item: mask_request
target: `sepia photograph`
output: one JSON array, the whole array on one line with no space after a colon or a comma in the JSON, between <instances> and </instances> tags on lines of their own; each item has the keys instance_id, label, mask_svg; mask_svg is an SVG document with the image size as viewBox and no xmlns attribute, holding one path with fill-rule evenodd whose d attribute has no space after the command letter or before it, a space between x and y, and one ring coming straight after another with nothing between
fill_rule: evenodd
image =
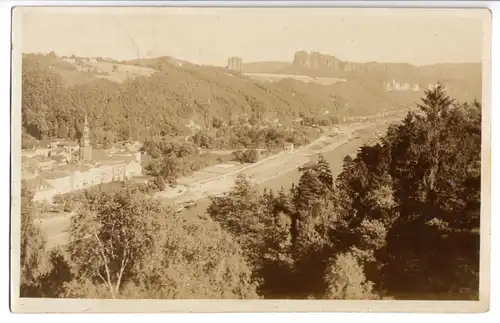
<instances>
[{"instance_id":1,"label":"sepia photograph","mask_svg":"<svg viewBox=\"0 0 500 323\"><path fill-rule=\"evenodd\" d=\"M491 14L487 9L271 8L117 7L15 7L12 20L11 308L13 312L157 312L306 311L485 312L489 307L490 217Z\"/></svg>"}]
</instances>

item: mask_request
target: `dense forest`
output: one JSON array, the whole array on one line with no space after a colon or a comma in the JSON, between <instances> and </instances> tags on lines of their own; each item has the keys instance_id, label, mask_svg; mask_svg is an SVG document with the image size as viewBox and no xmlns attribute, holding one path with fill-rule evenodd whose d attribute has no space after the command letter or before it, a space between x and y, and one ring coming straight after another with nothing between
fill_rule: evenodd
<instances>
[{"instance_id":1,"label":"dense forest","mask_svg":"<svg viewBox=\"0 0 500 323\"><path fill-rule=\"evenodd\" d=\"M230 193L213 198L205 214L183 217L173 212L163 201L152 198L144 187L124 182L112 191L99 187L88 190L71 221L69 242L66 249L47 250L41 234L33 221L37 211L33 205L31 193L24 188L22 193L21 272L21 296L41 297L136 298L217 298L400 299L478 299L479 279L479 243L481 164L481 104L456 102L440 86L424 95L417 112L410 112L399 124L392 126L377 144L360 146L356 157L345 157L342 173L335 179L326 160L319 155L317 164L303 169L300 180L289 190L259 192L249 179L240 176Z\"/></svg>"}]
</instances>

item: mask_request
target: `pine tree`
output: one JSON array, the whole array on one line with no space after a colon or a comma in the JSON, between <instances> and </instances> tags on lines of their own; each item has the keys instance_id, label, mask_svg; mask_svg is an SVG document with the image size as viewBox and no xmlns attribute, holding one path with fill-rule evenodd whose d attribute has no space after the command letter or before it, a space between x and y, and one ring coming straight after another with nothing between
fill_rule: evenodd
<instances>
[{"instance_id":1,"label":"pine tree","mask_svg":"<svg viewBox=\"0 0 500 323\"><path fill-rule=\"evenodd\" d=\"M325 189L328 190L332 190L333 186L333 177L332 172L330 168L330 166L322 154L320 154L318 158L318 162L316 167L316 171L318 174L318 178L322 183Z\"/></svg>"},{"instance_id":2,"label":"pine tree","mask_svg":"<svg viewBox=\"0 0 500 323\"><path fill-rule=\"evenodd\" d=\"M283 187L283 185L280 190L278 192L276 197L274 197L273 202L273 212L272 212L275 218L276 220L280 214L284 215L289 216L293 214L295 210L294 206L290 198L286 193Z\"/></svg>"},{"instance_id":3,"label":"pine tree","mask_svg":"<svg viewBox=\"0 0 500 323\"><path fill-rule=\"evenodd\" d=\"M438 118L447 112L448 108L453 104L454 100L447 95L446 90L440 83L438 86L431 90L427 90L424 97L422 99L422 104L417 105L426 115L429 122L434 125Z\"/></svg>"},{"instance_id":4,"label":"pine tree","mask_svg":"<svg viewBox=\"0 0 500 323\"><path fill-rule=\"evenodd\" d=\"M225 196L212 198L212 202L206 211L211 217L211 218L220 223L223 229L228 231L235 237L237 242L245 249L245 254L249 262L253 266L261 266L262 261L261 256L266 244L266 239L269 235L268 232L273 229L273 219L269 211L269 205L265 204L266 197L259 195L256 186L249 181L244 175L238 175L231 191Z\"/></svg>"},{"instance_id":5,"label":"pine tree","mask_svg":"<svg viewBox=\"0 0 500 323\"><path fill-rule=\"evenodd\" d=\"M269 195L270 200L274 200L275 196L274 197L274 192L271 188L268 192L268 197Z\"/></svg>"},{"instance_id":6,"label":"pine tree","mask_svg":"<svg viewBox=\"0 0 500 323\"><path fill-rule=\"evenodd\" d=\"M302 210L307 210L315 202L317 198L321 196L322 190L322 183L319 179L315 172L311 170L306 170L302 175L299 180L299 184L295 193L294 200L296 208Z\"/></svg>"},{"instance_id":7,"label":"pine tree","mask_svg":"<svg viewBox=\"0 0 500 323\"><path fill-rule=\"evenodd\" d=\"M418 104L418 106L426 115L428 123L427 139L429 147L429 160L428 158L429 165L427 175L425 181L430 192L431 198L432 199L438 168L440 157L439 140L441 128L439 124L443 117L448 111L454 100L447 95L444 87L439 84L434 90L426 91L425 96L422 100L423 104Z\"/></svg>"},{"instance_id":8,"label":"pine tree","mask_svg":"<svg viewBox=\"0 0 500 323\"><path fill-rule=\"evenodd\" d=\"M276 199L275 199L273 190L271 188L270 190L264 189L264 191L261 198L262 198L262 202L264 206L264 210L270 215L268 216L274 216L275 214L274 210L275 210Z\"/></svg>"}]
</instances>

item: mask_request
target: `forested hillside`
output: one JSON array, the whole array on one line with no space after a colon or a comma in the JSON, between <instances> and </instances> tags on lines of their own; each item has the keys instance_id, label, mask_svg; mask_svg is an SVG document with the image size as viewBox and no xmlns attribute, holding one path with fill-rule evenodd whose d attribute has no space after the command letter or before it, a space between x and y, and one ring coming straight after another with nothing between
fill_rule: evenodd
<instances>
[{"instance_id":1,"label":"forested hillside","mask_svg":"<svg viewBox=\"0 0 500 323\"><path fill-rule=\"evenodd\" d=\"M43 262L44 244L31 221L35 212L28 191L23 190L22 210L22 295L26 296L123 298L143 296L150 298L244 298L383 299L478 299L481 160L481 106L479 102L466 103L454 102L441 87L427 92L419 105L420 113L411 112L400 124L391 127L378 144L361 146L355 158L345 157L343 172L334 180L327 162L320 156L317 164L303 169L300 180L289 190L259 192L248 179L240 176L230 194L212 199L206 213L191 217L179 218L160 202L150 198L141 188L124 184L115 192L103 192L97 188L89 190L72 221L69 247L66 253L52 253L51 262Z\"/></svg>"},{"instance_id":2,"label":"forested hillside","mask_svg":"<svg viewBox=\"0 0 500 323\"><path fill-rule=\"evenodd\" d=\"M79 139L84 113L88 114L94 145L132 139L144 140L160 136L190 136L200 129L211 130L214 120L227 126L240 124L252 119L260 124L268 124L277 119L285 125L300 117L337 123L343 116L372 115L383 109L406 106L416 101L420 93L385 93L382 80L372 76L352 77L346 83L324 86L287 79L276 83L260 83L242 75L227 74L224 68L193 65L170 58L162 58L122 63L143 65L158 71L149 76L128 77L125 70L122 83L108 80L101 77L98 72L77 70L75 66L52 53L47 55L31 54L24 55L22 73L22 125L24 141L56 138ZM117 74L125 65L112 66ZM113 64L99 61L100 64Z\"/></svg>"},{"instance_id":3,"label":"forested hillside","mask_svg":"<svg viewBox=\"0 0 500 323\"><path fill-rule=\"evenodd\" d=\"M323 116L327 109L330 113L328 117L332 118L341 113L337 98L329 91L319 88L308 93L302 92L293 93L293 88L270 84L260 84L249 79L227 74L223 68L192 66L179 67L172 64L163 64L158 72L148 77L143 77L127 80L121 84L98 78L82 84L66 85L61 74L61 69L52 67L59 59L38 55L29 55L24 58L23 63L22 121L24 134L38 139L55 137L77 139L82 125L83 115L87 113L95 142L99 143L105 140L143 139L166 135L173 136L191 134L194 128L203 128L212 124L214 117L229 125L254 117L261 122L277 118L287 120L295 119L302 115L309 116Z\"/></svg>"}]
</instances>

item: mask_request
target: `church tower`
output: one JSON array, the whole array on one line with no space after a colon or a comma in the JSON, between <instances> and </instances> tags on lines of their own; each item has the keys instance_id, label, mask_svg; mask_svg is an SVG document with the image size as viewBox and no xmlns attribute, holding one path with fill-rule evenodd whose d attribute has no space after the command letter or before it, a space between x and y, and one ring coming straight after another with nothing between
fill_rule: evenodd
<instances>
[{"instance_id":1,"label":"church tower","mask_svg":"<svg viewBox=\"0 0 500 323\"><path fill-rule=\"evenodd\" d=\"M87 116L85 113L84 125L83 132L80 145L80 160L84 162L88 162L92 161L92 148L90 142L90 132L88 124Z\"/></svg>"}]
</instances>

